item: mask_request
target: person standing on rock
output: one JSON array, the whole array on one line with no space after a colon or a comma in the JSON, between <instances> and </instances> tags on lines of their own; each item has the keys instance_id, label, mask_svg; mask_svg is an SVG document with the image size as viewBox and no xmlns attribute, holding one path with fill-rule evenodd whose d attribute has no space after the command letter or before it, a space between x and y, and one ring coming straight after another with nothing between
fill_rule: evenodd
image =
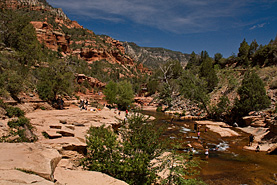
<instances>
[{"instance_id":1,"label":"person standing on rock","mask_svg":"<svg viewBox=\"0 0 277 185\"><path fill-rule=\"evenodd\" d=\"M251 146L254 140L254 135L251 134L249 137L249 146Z\"/></svg>"},{"instance_id":2,"label":"person standing on rock","mask_svg":"<svg viewBox=\"0 0 277 185\"><path fill-rule=\"evenodd\" d=\"M88 106L88 102L89 104L88 99L86 99L85 104L85 110L87 110Z\"/></svg>"},{"instance_id":3,"label":"person standing on rock","mask_svg":"<svg viewBox=\"0 0 277 185\"><path fill-rule=\"evenodd\" d=\"M258 144L255 151L257 152L260 152L260 146Z\"/></svg>"},{"instance_id":4,"label":"person standing on rock","mask_svg":"<svg viewBox=\"0 0 277 185\"><path fill-rule=\"evenodd\" d=\"M84 101L85 100L81 99L80 104L80 112L84 107Z\"/></svg>"},{"instance_id":5,"label":"person standing on rock","mask_svg":"<svg viewBox=\"0 0 277 185\"><path fill-rule=\"evenodd\" d=\"M208 146L206 146L204 154L205 154L206 158L207 160L209 156L209 151Z\"/></svg>"},{"instance_id":6,"label":"person standing on rock","mask_svg":"<svg viewBox=\"0 0 277 185\"><path fill-rule=\"evenodd\" d=\"M200 139L200 132L199 130L197 134L198 140Z\"/></svg>"},{"instance_id":7,"label":"person standing on rock","mask_svg":"<svg viewBox=\"0 0 277 185\"><path fill-rule=\"evenodd\" d=\"M197 123L194 123L194 131L197 131L197 127L198 129Z\"/></svg>"}]
</instances>

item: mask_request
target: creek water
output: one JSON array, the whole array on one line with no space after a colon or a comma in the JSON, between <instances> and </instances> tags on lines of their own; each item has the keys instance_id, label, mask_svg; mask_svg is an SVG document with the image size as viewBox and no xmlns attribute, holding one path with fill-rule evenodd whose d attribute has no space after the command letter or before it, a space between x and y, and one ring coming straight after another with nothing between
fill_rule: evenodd
<instances>
[{"instance_id":1,"label":"creek water","mask_svg":"<svg viewBox=\"0 0 277 185\"><path fill-rule=\"evenodd\" d=\"M233 127L232 129L240 134L240 136L232 137L222 137L218 134L207 129L207 133L204 128L200 128L200 139L198 139L197 134L194 130L194 121L188 120L179 120L176 116L172 121L170 116L153 111L142 111L144 114L154 116L158 124L162 124L167 126L167 130L164 136L172 140L177 140L183 144L185 153L188 144L191 144L194 148L194 156L200 160L200 177L205 183L213 185L242 185L257 185L264 184L266 185L277 184L277 155L269 155L265 152L256 152L243 149L248 143L249 134L243 132L239 129ZM209 150L209 158L206 159L203 146L208 146Z\"/></svg>"}]
</instances>

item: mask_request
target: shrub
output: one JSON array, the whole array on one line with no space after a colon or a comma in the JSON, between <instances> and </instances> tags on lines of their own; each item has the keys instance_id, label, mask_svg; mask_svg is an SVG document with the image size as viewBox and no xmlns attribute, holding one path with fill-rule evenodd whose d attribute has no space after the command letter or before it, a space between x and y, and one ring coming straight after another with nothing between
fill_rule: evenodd
<instances>
[{"instance_id":1,"label":"shrub","mask_svg":"<svg viewBox=\"0 0 277 185\"><path fill-rule=\"evenodd\" d=\"M129 184L154 184L158 182L158 173L165 169L168 169L166 165L159 163L165 150L166 141L162 141L161 137L164 131L164 128L159 126L152 122L148 122L148 118L146 118L142 115L137 113L128 116L127 122L120 122L121 126L119 130L120 137L120 141L117 135L109 128L104 128L104 124L100 127L91 127L88 132L87 141L87 154L81 163L85 169L93 171L99 171L125 181ZM172 180L173 184L181 184L177 182L190 182L182 176L185 173L179 174L177 169L175 175L179 177L178 181ZM189 172L188 165L182 170L188 172ZM174 153L170 156L177 158L178 154ZM183 163L186 160L182 160ZM179 165L183 167L185 165ZM158 162L153 162L155 160Z\"/></svg>"},{"instance_id":2,"label":"shrub","mask_svg":"<svg viewBox=\"0 0 277 185\"><path fill-rule=\"evenodd\" d=\"M21 117L16 120L15 119L8 122L8 126L11 128L15 128L24 127L25 124L29 129L32 129L32 127L30 123L28 118L24 117Z\"/></svg>"},{"instance_id":3,"label":"shrub","mask_svg":"<svg viewBox=\"0 0 277 185\"><path fill-rule=\"evenodd\" d=\"M19 137L19 138L11 142L33 142L37 140L37 138L32 132L33 127L32 126L30 123L29 119L25 117L21 117L16 120L15 119L8 122L8 126L11 128L14 128L18 130L16 131L10 131L10 135L18 135Z\"/></svg>"},{"instance_id":4,"label":"shrub","mask_svg":"<svg viewBox=\"0 0 277 185\"><path fill-rule=\"evenodd\" d=\"M16 107L15 107L10 106L6 108L6 112L7 112L6 114L9 118L14 117L21 117L25 115L24 110L23 112L20 108Z\"/></svg>"}]
</instances>

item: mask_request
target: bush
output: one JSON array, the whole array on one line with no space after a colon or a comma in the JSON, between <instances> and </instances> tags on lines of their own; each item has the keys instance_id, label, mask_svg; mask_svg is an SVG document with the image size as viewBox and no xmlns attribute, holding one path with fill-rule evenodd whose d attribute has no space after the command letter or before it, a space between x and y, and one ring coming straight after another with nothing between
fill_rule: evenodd
<instances>
[{"instance_id":1,"label":"bush","mask_svg":"<svg viewBox=\"0 0 277 185\"><path fill-rule=\"evenodd\" d=\"M14 117L21 117L25 115L24 110L23 112L20 108L16 107L15 107L10 106L6 108L6 112L7 112L6 114L9 118Z\"/></svg>"},{"instance_id":2,"label":"bush","mask_svg":"<svg viewBox=\"0 0 277 185\"><path fill-rule=\"evenodd\" d=\"M10 135L18 135L19 137L18 139L11 141L14 142L33 142L37 140L37 136L35 136L32 132L33 127L32 126L28 118L24 117L21 117L16 120L12 120L8 122L8 126L11 128L15 128L17 131L10 130Z\"/></svg>"},{"instance_id":3,"label":"bush","mask_svg":"<svg viewBox=\"0 0 277 185\"><path fill-rule=\"evenodd\" d=\"M165 151L165 147L166 143L161 137L165 129L151 122L141 114L136 113L128 116L127 123L120 121L121 127L119 130L120 140L119 140L117 135L109 128L104 128L104 124L100 127L91 127L88 132L87 141L87 154L81 163L85 169L93 171L99 171L125 181L129 184L154 184L158 182L158 173L165 169L166 165L159 163L161 157ZM178 170L176 170L176 176L179 176L178 183L181 178L183 182L190 182L181 175L178 175ZM182 170L189 172L188 166ZM179 184L175 181L172 183ZM175 157L177 154L173 154Z\"/></svg>"},{"instance_id":4,"label":"bush","mask_svg":"<svg viewBox=\"0 0 277 185\"><path fill-rule=\"evenodd\" d=\"M8 126L11 128L15 128L24 127L25 124L29 129L32 129L32 127L28 118L25 117L21 117L16 120L15 119L8 122Z\"/></svg>"},{"instance_id":5,"label":"bush","mask_svg":"<svg viewBox=\"0 0 277 185\"><path fill-rule=\"evenodd\" d=\"M250 111L256 111L261 110L268 107L270 104L270 100L268 96L266 95L266 91L264 87L264 83L256 73L252 71L253 72L247 72L245 75L241 85L238 90L238 94L240 98L235 100L235 104L234 109L235 113L238 117L242 117L247 115Z\"/></svg>"}]
</instances>

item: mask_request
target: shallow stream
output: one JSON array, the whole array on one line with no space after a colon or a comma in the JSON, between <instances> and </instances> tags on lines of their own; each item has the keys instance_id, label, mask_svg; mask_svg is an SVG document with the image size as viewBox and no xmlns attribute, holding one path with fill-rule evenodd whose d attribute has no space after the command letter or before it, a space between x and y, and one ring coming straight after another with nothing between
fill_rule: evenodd
<instances>
[{"instance_id":1,"label":"shallow stream","mask_svg":"<svg viewBox=\"0 0 277 185\"><path fill-rule=\"evenodd\" d=\"M199 129L201 133L199 141L196 132L194 132L194 122L190 120L180 120L176 117L171 122L171 117L165 115L165 114L152 111L143 111L144 114L150 115L156 117L156 121L160 124L166 124L168 129L165 135L172 140L177 139L184 143L184 152L188 142L194 147L194 155L204 162L200 163L201 170L200 171L200 176L205 183L213 185L241 185L239 184L257 185L262 184L269 185L277 184L277 155L269 155L265 152L256 152L243 149L248 143L248 138L249 134L243 132L238 128L231 128L242 136L230 137L222 137L218 134L207 129L206 133L204 128ZM209 150L209 158L206 159L203 146L208 146Z\"/></svg>"}]
</instances>

